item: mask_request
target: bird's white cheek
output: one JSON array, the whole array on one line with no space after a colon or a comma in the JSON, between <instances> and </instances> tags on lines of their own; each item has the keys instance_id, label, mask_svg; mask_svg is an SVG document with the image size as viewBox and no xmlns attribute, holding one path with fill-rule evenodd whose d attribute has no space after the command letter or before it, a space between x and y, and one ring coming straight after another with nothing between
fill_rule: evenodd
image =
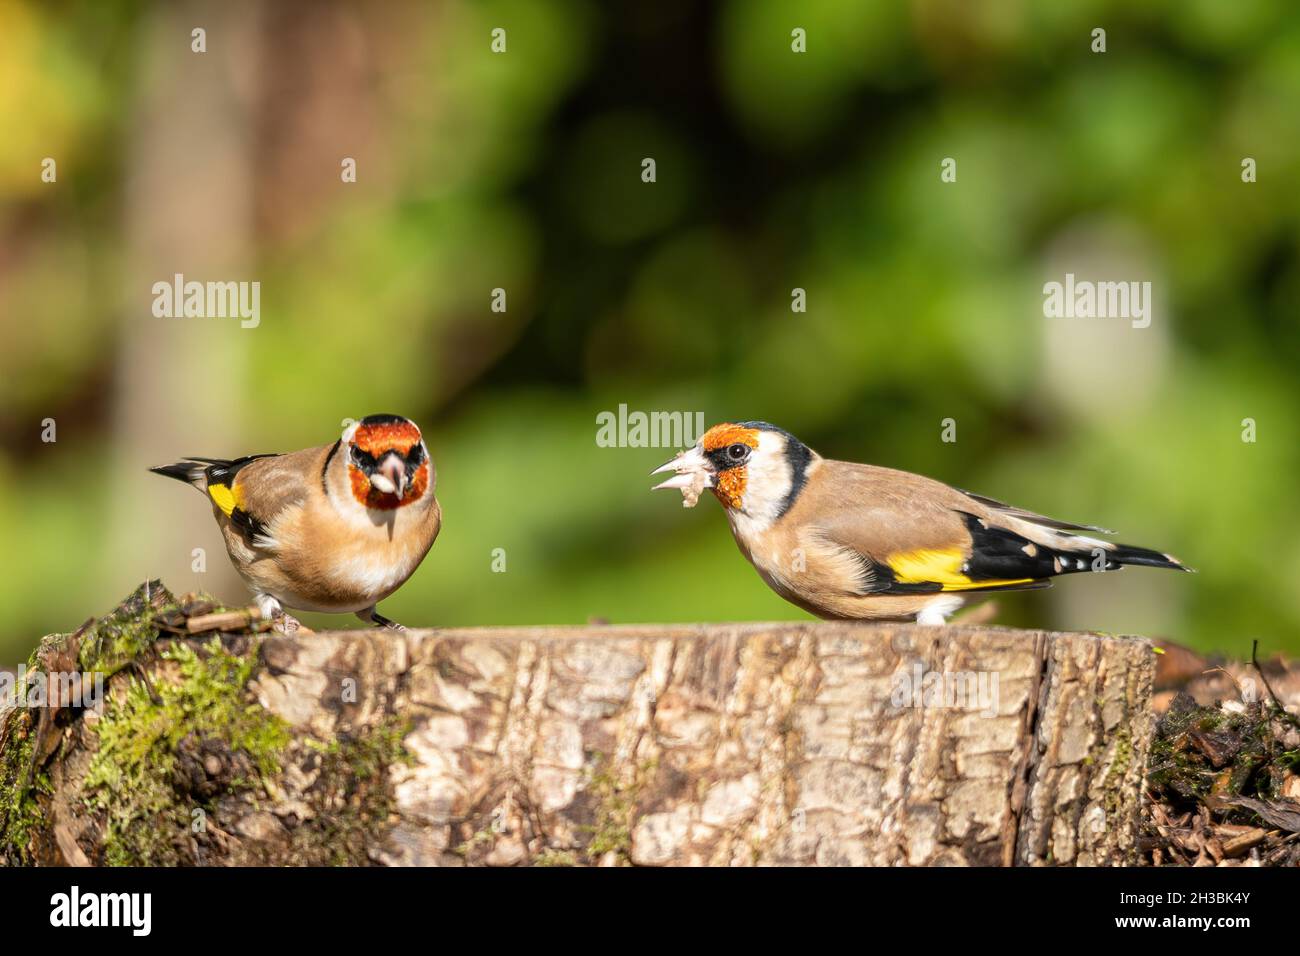
<instances>
[{"instance_id":1,"label":"bird's white cheek","mask_svg":"<svg viewBox=\"0 0 1300 956\"><path fill-rule=\"evenodd\" d=\"M778 516L792 483L788 464L772 449L760 449L760 453L755 455L748 465L740 509L753 526L752 531L760 531L771 525Z\"/></svg>"}]
</instances>

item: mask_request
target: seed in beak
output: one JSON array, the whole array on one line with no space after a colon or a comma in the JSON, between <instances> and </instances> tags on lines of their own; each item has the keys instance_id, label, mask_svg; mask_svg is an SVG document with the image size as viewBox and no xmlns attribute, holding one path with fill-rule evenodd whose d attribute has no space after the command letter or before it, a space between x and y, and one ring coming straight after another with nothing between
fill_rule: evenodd
<instances>
[{"instance_id":1,"label":"seed in beak","mask_svg":"<svg viewBox=\"0 0 1300 956\"><path fill-rule=\"evenodd\" d=\"M371 483L374 488L384 494L403 496L406 489L406 470L404 462L395 454L387 455L377 469L370 476Z\"/></svg>"},{"instance_id":2,"label":"seed in beak","mask_svg":"<svg viewBox=\"0 0 1300 956\"><path fill-rule=\"evenodd\" d=\"M677 473L656 486L651 490L676 489L682 491L684 507L694 507L702 491L713 486L713 472L699 448L695 447L678 455L673 459L651 472L652 475L671 470Z\"/></svg>"},{"instance_id":3,"label":"seed in beak","mask_svg":"<svg viewBox=\"0 0 1300 956\"><path fill-rule=\"evenodd\" d=\"M682 489L687 488L694 484L699 476L698 473L691 473L685 472L672 476L654 487L650 490L673 489Z\"/></svg>"}]
</instances>

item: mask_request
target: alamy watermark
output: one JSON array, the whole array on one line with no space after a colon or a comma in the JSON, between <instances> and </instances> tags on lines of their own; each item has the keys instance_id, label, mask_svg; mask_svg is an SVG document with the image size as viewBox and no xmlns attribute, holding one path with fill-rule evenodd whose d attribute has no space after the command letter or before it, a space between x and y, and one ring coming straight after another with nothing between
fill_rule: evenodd
<instances>
[{"instance_id":1,"label":"alamy watermark","mask_svg":"<svg viewBox=\"0 0 1300 956\"><path fill-rule=\"evenodd\" d=\"M171 281L156 281L151 288L154 297L152 312L156 318L239 318L241 328L256 328L260 323L260 281L186 281L182 273L176 273Z\"/></svg>"},{"instance_id":2,"label":"alamy watermark","mask_svg":"<svg viewBox=\"0 0 1300 956\"><path fill-rule=\"evenodd\" d=\"M1044 302L1043 308L1044 316L1050 318L1128 318L1133 328L1147 328L1151 323L1151 281L1104 281L1076 280L1073 273L1067 273L1064 282L1050 281L1043 286Z\"/></svg>"},{"instance_id":3,"label":"alamy watermark","mask_svg":"<svg viewBox=\"0 0 1300 956\"><path fill-rule=\"evenodd\" d=\"M59 708L74 707L89 709L99 712L104 698L104 675L100 672L48 672L37 670L29 672L25 664L20 664L16 672L0 671L0 704L10 704L17 707L38 709L49 707Z\"/></svg>"},{"instance_id":4,"label":"alamy watermark","mask_svg":"<svg viewBox=\"0 0 1300 956\"><path fill-rule=\"evenodd\" d=\"M994 717L998 711L999 680L997 671L961 672L933 671L925 670L920 662L914 662L910 668L899 668L893 675L891 702L895 708L958 709L976 712L983 717Z\"/></svg>"},{"instance_id":5,"label":"alamy watermark","mask_svg":"<svg viewBox=\"0 0 1300 956\"><path fill-rule=\"evenodd\" d=\"M152 894L147 892L81 892L79 885L72 885L68 892L54 894L50 899L51 910L49 920L51 926L59 928L94 927L117 927L130 929L135 937L149 936L151 932Z\"/></svg>"},{"instance_id":6,"label":"alamy watermark","mask_svg":"<svg viewBox=\"0 0 1300 956\"><path fill-rule=\"evenodd\" d=\"M598 447L669 448L681 448L693 446L705 434L704 412L661 411L647 412L628 409L627 404L619 404L617 411L600 411L596 417L596 443Z\"/></svg>"}]
</instances>

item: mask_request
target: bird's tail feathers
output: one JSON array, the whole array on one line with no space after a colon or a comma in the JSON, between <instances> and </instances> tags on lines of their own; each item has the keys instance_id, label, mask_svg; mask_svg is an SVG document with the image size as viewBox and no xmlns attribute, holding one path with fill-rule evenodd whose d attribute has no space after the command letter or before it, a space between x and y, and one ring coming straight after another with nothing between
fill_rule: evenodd
<instances>
[{"instance_id":1,"label":"bird's tail feathers","mask_svg":"<svg viewBox=\"0 0 1300 956\"><path fill-rule=\"evenodd\" d=\"M1187 571L1193 571L1171 555L1143 547L1107 542L1076 535L1070 538L1065 546L1060 546L1048 552L1061 569L1056 573L1069 573L1073 571L1116 570L1126 566L1142 566Z\"/></svg>"},{"instance_id":2,"label":"bird's tail feathers","mask_svg":"<svg viewBox=\"0 0 1300 956\"><path fill-rule=\"evenodd\" d=\"M1069 573L1074 571L1113 570L1129 565L1192 571L1171 555L1147 548L1108 541L1081 534L1063 531L1045 532L1034 529L1025 529L1023 522L1017 530L1037 543L1054 562L1054 573ZM1104 568L1099 560L1104 558Z\"/></svg>"},{"instance_id":3,"label":"bird's tail feathers","mask_svg":"<svg viewBox=\"0 0 1300 956\"><path fill-rule=\"evenodd\" d=\"M165 465L152 467L148 470L154 473L188 483L201 490L206 487L206 472L208 467L215 462L214 460L194 458L188 458L177 462Z\"/></svg>"},{"instance_id":4,"label":"bird's tail feathers","mask_svg":"<svg viewBox=\"0 0 1300 956\"><path fill-rule=\"evenodd\" d=\"M1142 547L1120 544L1114 544L1106 556L1122 566L1127 565L1144 566L1189 571L1194 571L1171 555Z\"/></svg>"}]
</instances>

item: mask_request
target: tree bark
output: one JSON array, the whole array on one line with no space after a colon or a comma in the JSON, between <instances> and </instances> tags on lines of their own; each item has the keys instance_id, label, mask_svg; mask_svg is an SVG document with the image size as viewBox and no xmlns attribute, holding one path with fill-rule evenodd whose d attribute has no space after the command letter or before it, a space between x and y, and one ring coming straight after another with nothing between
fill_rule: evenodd
<instances>
[{"instance_id":1,"label":"tree bark","mask_svg":"<svg viewBox=\"0 0 1300 956\"><path fill-rule=\"evenodd\" d=\"M795 623L232 634L195 639L163 636L102 667L110 673L102 712L15 709L0 717L4 804L27 808L0 818L0 850L9 862L84 863L528 865L639 864L666 865L1109 865L1134 861L1138 801L1153 726L1149 708L1155 658L1146 640L995 628ZM93 624L56 645L85 666L111 643ZM176 612L166 591L131 598L118 613Z\"/></svg>"}]
</instances>

